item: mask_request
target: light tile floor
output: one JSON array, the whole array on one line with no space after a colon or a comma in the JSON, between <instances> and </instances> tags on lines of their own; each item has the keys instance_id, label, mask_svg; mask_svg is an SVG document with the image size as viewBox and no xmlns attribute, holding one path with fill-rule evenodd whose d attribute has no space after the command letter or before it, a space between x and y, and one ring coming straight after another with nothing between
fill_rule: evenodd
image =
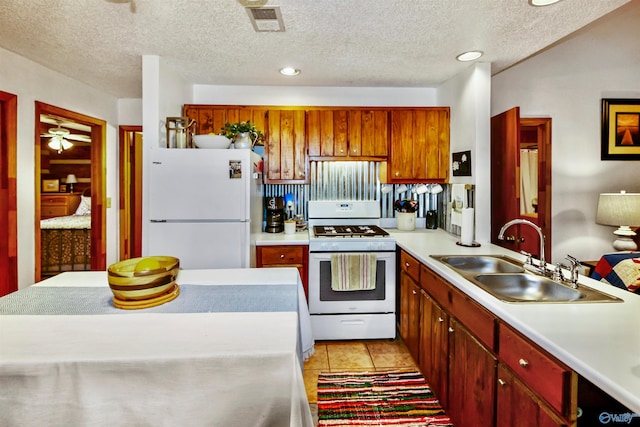
<instances>
[{"instance_id":1,"label":"light tile floor","mask_svg":"<svg viewBox=\"0 0 640 427\"><path fill-rule=\"evenodd\" d=\"M314 349L314 354L304 365L304 381L309 403L313 404L317 403L317 385L318 375L322 372L361 371L383 371L395 369L408 370L420 370L401 339L391 340L338 341L324 341L316 342Z\"/></svg>"}]
</instances>

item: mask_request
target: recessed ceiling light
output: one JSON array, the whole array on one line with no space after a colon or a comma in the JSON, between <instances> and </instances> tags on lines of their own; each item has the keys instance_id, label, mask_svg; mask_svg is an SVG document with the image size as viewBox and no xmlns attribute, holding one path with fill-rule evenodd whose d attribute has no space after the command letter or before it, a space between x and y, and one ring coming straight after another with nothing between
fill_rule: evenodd
<instances>
[{"instance_id":1,"label":"recessed ceiling light","mask_svg":"<svg viewBox=\"0 0 640 427\"><path fill-rule=\"evenodd\" d=\"M285 67L280 70L280 72L281 74L287 76L295 76L299 74L300 74L300 70L292 67Z\"/></svg>"},{"instance_id":2,"label":"recessed ceiling light","mask_svg":"<svg viewBox=\"0 0 640 427\"><path fill-rule=\"evenodd\" d=\"M477 59L483 55L483 51L468 51L457 56L456 59L463 62L470 61Z\"/></svg>"},{"instance_id":3,"label":"recessed ceiling light","mask_svg":"<svg viewBox=\"0 0 640 427\"><path fill-rule=\"evenodd\" d=\"M547 6L557 3L562 0L529 0L529 4L532 6L540 7Z\"/></svg>"}]
</instances>

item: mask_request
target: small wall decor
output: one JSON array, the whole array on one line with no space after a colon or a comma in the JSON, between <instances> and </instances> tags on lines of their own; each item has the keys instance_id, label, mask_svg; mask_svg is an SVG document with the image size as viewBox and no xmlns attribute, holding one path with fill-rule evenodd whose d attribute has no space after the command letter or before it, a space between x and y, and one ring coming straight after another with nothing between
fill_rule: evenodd
<instances>
[{"instance_id":1,"label":"small wall decor","mask_svg":"<svg viewBox=\"0 0 640 427\"><path fill-rule=\"evenodd\" d=\"M55 192L59 192L59 188L60 180L58 179L45 179L43 180L42 181L42 192L44 193Z\"/></svg>"},{"instance_id":2,"label":"small wall decor","mask_svg":"<svg viewBox=\"0 0 640 427\"><path fill-rule=\"evenodd\" d=\"M452 170L453 176L471 176L471 151L465 151L463 152L457 152L452 154Z\"/></svg>"},{"instance_id":3,"label":"small wall decor","mask_svg":"<svg viewBox=\"0 0 640 427\"><path fill-rule=\"evenodd\" d=\"M602 102L601 153L601 160L640 160L640 99L610 99L604 98Z\"/></svg>"}]
</instances>

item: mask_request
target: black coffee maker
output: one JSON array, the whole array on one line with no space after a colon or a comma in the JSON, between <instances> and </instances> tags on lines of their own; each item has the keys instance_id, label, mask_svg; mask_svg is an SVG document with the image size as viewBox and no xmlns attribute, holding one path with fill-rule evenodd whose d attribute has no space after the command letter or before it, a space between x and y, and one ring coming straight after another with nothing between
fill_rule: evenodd
<instances>
[{"instance_id":1,"label":"black coffee maker","mask_svg":"<svg viewBox=\"0 0 640 427\"><path fill-rule=\"evenodd\" d=\"M266 197L265 201L266 221L265 232L272 233L279 233L284 231L284 222L285 218L284 205L284 197Z\"/></svg>"}]
</instances>

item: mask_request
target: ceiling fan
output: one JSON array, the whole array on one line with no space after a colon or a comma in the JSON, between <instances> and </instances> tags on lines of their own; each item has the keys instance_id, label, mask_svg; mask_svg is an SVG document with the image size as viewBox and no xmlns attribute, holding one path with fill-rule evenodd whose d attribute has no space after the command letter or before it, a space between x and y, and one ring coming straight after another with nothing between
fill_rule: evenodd
<instances>
[{"instance_id":1,"label":"ceiling fan","mask_svg":"<svg viewBox=\"0 0 640 427\"><path fill-rule=\"evenodd\" d=\"M47 132L41 134L41 137L47 138L51 138L48 144L49 147L60 153L73 147L73 142L87 143L91 142L90 135L79 133L72 133L68 128L74 129L82 132L86 126L78 124L65 122L63 127L63 121L57 118L42 115L41 120L42 124L55 124L57 127L49 128Z\"/></svg>"},{"instance_id":2,"label":"ceiling fan","mask_svg":"<svg viewBox=\"0 0 640 427\"><path fill-rule=\"evenodd\" d=\"M51 137L51 139L47 146L53 149L60 153L64 150L70 149L74 145L69 140L64 138L70 136L70 131L66 129L62 128L58 124L58 127L49 129L48 134L42 135L46 137Z\"/></svg>"}]
</instances>

